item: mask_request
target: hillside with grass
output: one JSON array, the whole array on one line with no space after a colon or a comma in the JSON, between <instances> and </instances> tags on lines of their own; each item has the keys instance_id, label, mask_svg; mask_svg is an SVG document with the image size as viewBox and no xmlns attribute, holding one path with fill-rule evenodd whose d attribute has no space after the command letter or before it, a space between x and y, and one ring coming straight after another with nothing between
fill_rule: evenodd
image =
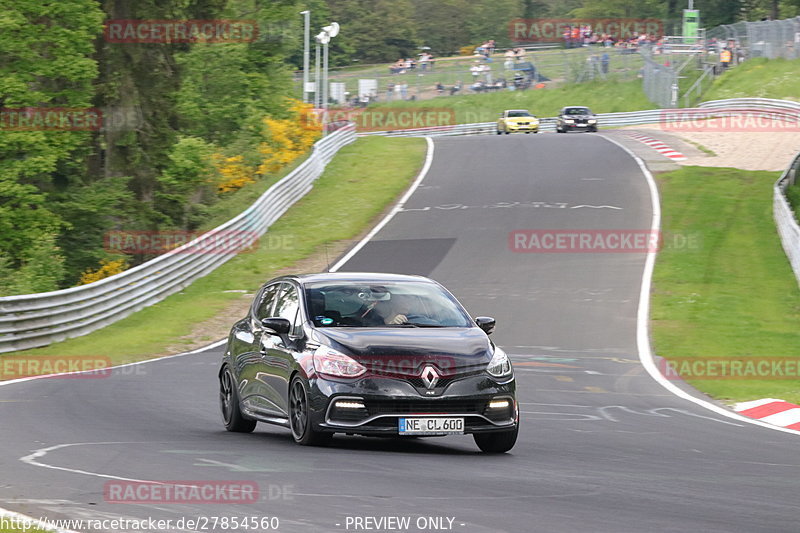
<instances>
[{"instance_id":1,"label":"hillside with grass","mask_svg":"<svg viewBox=\"0 0 800 533\"><path fill-rule=\"evenodd\" d=\"M496 120L498 113L505 109L517 108L528 109L539 117L551 117L557 115L560 108L569 105L582 105L590 107L594 112L603 113L651 109L655 106L647 98L642 90L640 80L620 82L605 82L599 81L570 85L552 89L545 88L520 91L507 91L457 96L445 96L423 101L405 101L379 105L401 108L436 108L453 109L457 123L466 123L487 122Z\"/></svg>"},{"instance_id":2,"label":"hillside with grass","mask_svg":"<svg viewBox=\"0 0 800 533\"><path fill-rule=\"evenodd\" d=\"M757 97L800 101L800 59L789 60L781 59L768 60L761 58L754 58L732 69L716 79L711 87L704 96L703 101L744 97Z\"/></svg>"}]
</instances>

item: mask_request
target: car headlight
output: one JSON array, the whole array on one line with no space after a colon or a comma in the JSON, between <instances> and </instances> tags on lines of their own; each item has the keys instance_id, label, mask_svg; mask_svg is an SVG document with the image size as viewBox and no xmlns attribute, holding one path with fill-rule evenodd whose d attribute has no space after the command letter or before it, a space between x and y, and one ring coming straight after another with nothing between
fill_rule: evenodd
<instances>
[{"instance_id":1,"label":"car headlight","mask_svg":"<svg viewBox=\"0 0 800 533\"><path fill-rule=\"evenodd\" d=\"M338 351L326 346L321 346L313 353L313 363L315 371L320 374L336 377L353 378L360 376L367 371L366 367L361 364L352 358Z\"/></svg>"},{"instance_id":2,"label":"car headlight","mask_svg":"<svg viewBox=\"0 0 800 533\"><path fill-rule=\"evenodd\" d=\"M574 123L574 120L572 119L564 119L565 123Z\"/></svg>"},{"instance_id":3,"label":"car headlight","mask_svg":"<svg viewBox=\"0 0 800 533\"><path fill-rule=\"evenodd\" d=\"M592 124L597 122L597 120L595 119L590 119L589 118L588 123Z\"/></svg>"},{"instance_id":4,"label":"car headlight","mask_svg":"<svg viewBox=\"0 0 800 533\"><path fill-rule=\"evenodd\" d=\"M493 356L487 368L487 372L491 375L498 378L510 376L512 372L512 368L511 363L506 353L499 347L495 345Z\"/></svg>"}]
</instances>

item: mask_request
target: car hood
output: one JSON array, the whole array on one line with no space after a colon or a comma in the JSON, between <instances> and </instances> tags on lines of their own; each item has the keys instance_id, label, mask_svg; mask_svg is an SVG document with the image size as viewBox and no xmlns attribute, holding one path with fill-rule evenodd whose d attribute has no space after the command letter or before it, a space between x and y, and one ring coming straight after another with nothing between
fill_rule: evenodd
<instances>
[{"instance_id":1,"label":"car hood","mask_svg":"<svg viewBox=\"0 0 800 533\"><path fill-rule=\"evenodd\" d=\"M590 119L595 118L595 115L562 115L562 118L567 119Z\"/></svg>"},{"instance_id":2,"label":"car hood","mask_svg":"<svg viewBox=\"0 0 800 533\"><path fill-rule=\"evenodd\" d=\"M511 117L504 119L508 122L513 122L511 123L520 122L538 122L538 119L535 117Z\"/></svg>"},{"instance_id":3,"label":"car hood","mask_svg":"<svg viewBox=\"0 0 800 533\"><path fill-rule=\"evenodd\" d=\"M432 364L438 367L445 375L449 373L460 373L485 368L491 359L492 349L491 343L485 333L477 327L470 328L321 328L316 331L320 336L325 338L330 346L349 355L372 370L384 369L390 372L417 374L425 364Z\"/></svg>"}]
</instances>

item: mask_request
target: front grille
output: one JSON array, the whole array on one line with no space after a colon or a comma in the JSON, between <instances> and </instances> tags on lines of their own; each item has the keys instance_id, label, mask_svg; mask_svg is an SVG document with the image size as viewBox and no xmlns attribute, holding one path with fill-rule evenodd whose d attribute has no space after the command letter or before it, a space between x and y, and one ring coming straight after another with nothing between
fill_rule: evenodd
<instances>
[{"instance_id":1,"label":"front grille","mask_svg":"<svg viewBox=\"0 0 800 533\"><path fill-rule=\"evenodd\" d=\"M420 399L422 400L371 400L366 402L366 406L370 416L384 414L406 414L421 413L444 414L478 414L482 413L486 405L486 400L440 400L436 401Z\"/></svg>"},{"instance_id":2,"label":"front grille","mask_svg":"<svg viewBox=\"0 0 800 533\"><path fill-rule=\"evenodd\" d=\"M484 370L482 367L480 370L471 371L449 376L441 376L438 380L435 387L437 389L443 389L455 381L477 375L483 374ZM407 377L406 380L413 386L420 389L425 389L426 387L421 377Z\"/></svg>"}]
</instances>

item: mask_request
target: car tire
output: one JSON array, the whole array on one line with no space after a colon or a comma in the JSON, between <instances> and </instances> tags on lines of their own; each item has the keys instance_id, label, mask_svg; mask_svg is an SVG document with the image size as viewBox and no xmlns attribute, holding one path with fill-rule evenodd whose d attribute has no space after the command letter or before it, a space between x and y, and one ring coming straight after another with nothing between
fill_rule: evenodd
<instances>
[{"instance_id":1,"label":"car tire","mask_svg":"<svg viewBox=\"0 0 800 533\"><path fill-rule=\"evenodd\" d=\"M237 389L234 385L235 381L229 367L225 366L220 376L220 404L224 425L229 432L248 433L254 431L258 421L245 418L240 409L239 398Z\"/></svg>"},{"instance_id":2,"label":"car tire","mask_svg":"<svg viewBox=\"0 0 800 533\"><path fill-rule=\"evenodd\" d=\"M560 127L556 127L556 132L559 133L564 133L564 132Z\"/></svg>"},{"instance_id":3,"label":"car tire","mask_svg":"<svg viewBox=\"0 0 800 533\"><path fill-rule=\"evenodd\" d=\"M298 444L306 446L315 446L324 445L330 442L332 434L315 431L312 427L311 418L309 412L308 387L300 376L295 376L290 385L289 390L289 421L293 439Z\"/></svg>"},{"instance_id":4,"label":"car tire","mask_svg":"<svg viewBox=\"0 0 800 533\"><path fill-rule=\"evenodd\" d=\"M500 432L484 433L477 433L473 434L476 445L485 453L505 453L512 449L516 442L518 434L519 422L513 430Z\"/></svg>"},{"instance_id":5,"label":"car tire","mask_svg":"<svg viewBox=\"0 0 800 533\"><path fill-rule=\"evenodd\" d=\"M507 136L510 132L506 130L505 133Z\"/></svg>"},{"instance_id":6,"label":"car tire","mask_svg":"<svg viewBox=\"0 0 800 533\"><path fill-rule=\"evenodd\" d=\"M503 133L499 130L497 130L496 133L497 135L501 135Z\"/></svg>"}]
</instances>

